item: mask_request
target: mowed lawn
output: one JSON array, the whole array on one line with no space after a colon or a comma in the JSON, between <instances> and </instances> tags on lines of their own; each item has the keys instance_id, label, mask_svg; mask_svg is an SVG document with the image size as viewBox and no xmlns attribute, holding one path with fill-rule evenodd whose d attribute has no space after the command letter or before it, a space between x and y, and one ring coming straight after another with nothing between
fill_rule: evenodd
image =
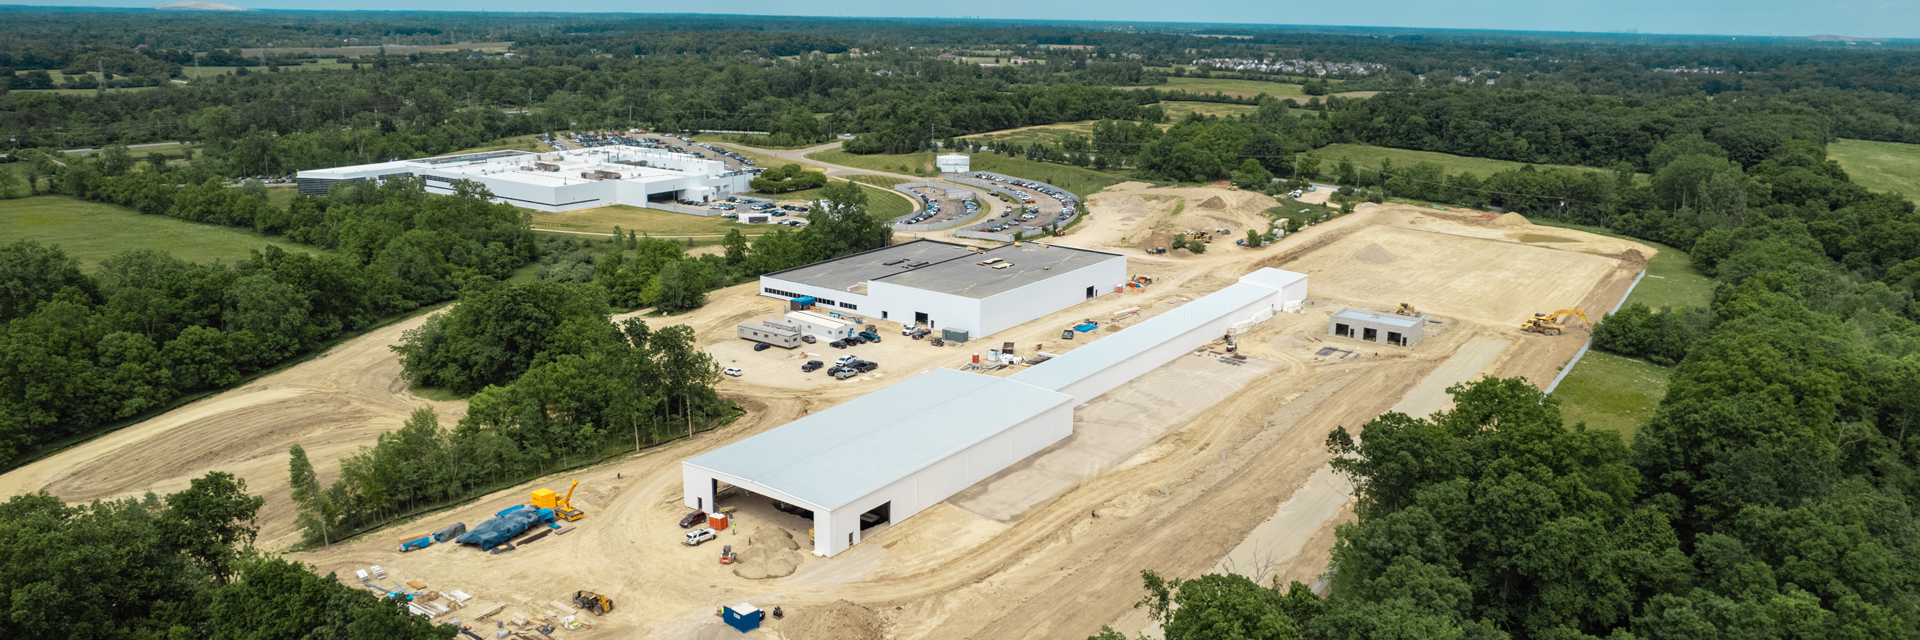
<instances>
[{"instance_id":1,"label":"mowed lawn","mask_svg":"<svg viewBox=\"0 0 1920 640\"><path fill-rule=\"evenodd\" d=\"M1292 97L1304 101L1307 97L1301 84L1271 82L1236 79L1183 77L1170 77L1165 84L1120 88L1133 89L1153 88L1165 91L1172 90L1182 90L1193 93L1217 93L1239 97L1253 97L1263 93L1279 98Z\"/></svg>"},{"instance_id":2,"label":"mowed lawn","mask_svg":"<svg viewBox=\"0 0 1920 640\"><path fill-rule=\"evenodd\" d=\"M1258 107L1251 105L1189 101L1163 101L1156 104L1164 109L1168 116L1170 121L1176 122L1194 113L1204 116L1227 117L1250 114L1256 111Z\"/></svg>"},{"instance_id":3,"label":"mowed lawn","mask_svg":"<svg viewBox=\"0 0 1920 640\"><path fill-rule=\"evenodd\" d=\"M611 233L616 226L624 231L633 231L657 237L713 236L722 237L731 229L740 229L744 234L755 235L773 229L767 226L743 224L717 216L708 217L623 205L556 213L530 210L533 228L542 229L596 233Z\"/></svg>"},{"instance_id":4,"label":"mowed lawn","mask_svg":"<svg viewBox=\"0 0 1920 640\"><path fill-rule=\"evenodd\" d=\"M1129 179L1128 175L1121 171L1098 171L1091 169L1051 163L1038 162L991 153L975 153L971 155L970 168L976 171L989 171L1052 184L1073 193L1084 196ZM807 155L822 162L870 170L911 175L922 175L934 169L934 154L928 151L909 154L876 154L860 155L848 153L839 148Z\"/></svg>"},{"instance_id":5,"label":"mowed lawn","mask_svg":"<svg viewBox=\"0 0 1920 640\"><path fill-rule=\"evenodd\" d=\"M1897 143L1842 139L1827 145L1830 159L1837 161L1854 182L1876 191L1901 193L1911 199L1920 201L1920 145Z\"/></svg>"},{"instance_id":6,"label":"mowed lawn","mask_svg":"<svg viewBox=\"0 0 1920 640\"><path fill-rule=\"evenodd\" d=\"M1583 357L1574 371L1557 387L1553 396L1559 400L1562 416L1568 426L1583 422L1590 428L1619 431L1629 443L1637 429L1650 420L1667 390L1671 369L1639 360L1602 352L1596 349L1590 351Z\"/></svg>"},{"instance_id":7,"label":"mowed lawn","mask_svg":"<svg viewBox=\"0 0 1920 640\"><path fill-rule=\"evenodd\" d=\"M1359 167L1378 168L1383 160L1390 160L1393 166L1403 168L1426 162L1437 164L1449 175L1470 171L1483 178L1496 172L1517 169L1529 163L1460 156L1443 153L1344 143L1336 143L1307 152L1321 159L1321 173L1330 174L1340 159L1349 158ZM1536 168L1564 168L1585 171L1603 171L1597 168L1565 165L1535 164Z\"/></svg>"},{"instance_id":8,"label":"mowed lawn","mask_svg":"<svg viewBox=\"0 0 1920 640\"><path fill-rule=\"evenodd\" d=\"M1641 303L1655 310L1668 307L1706 307L1711 301L1715 286L1714 282L1691 265L1690 256L1675 248L1641 239L1627 237L1599 227L1561 222L1543 218L1536 218L1531 221L1540 226L1574 229L1606 236L1631 240L1652 246L1658 250L1658 254L1649 259L1645 276L1627 297L1626 304ZM1597 322L1612 309L1584 310Z\"/></svg>"},{"instance_id":9,"label":"mowed lawn","mask_svg":"<svg viewBox=\"0 0 1920 640\"><path fill-rule=\"evenodd\" d=\"M274 245L291 252L315 252L314 248L236 228L185 221L160 215L144 215L120 206L49 195L0 202L0 238L37 240L43 244L57 244L70 256L80 261L84 271L94 272L102 259L129 249L154 249L164 251L191 262L202 263L218 260L232 261L248 257L250 251Z\"/></svg>"}]
</instances>

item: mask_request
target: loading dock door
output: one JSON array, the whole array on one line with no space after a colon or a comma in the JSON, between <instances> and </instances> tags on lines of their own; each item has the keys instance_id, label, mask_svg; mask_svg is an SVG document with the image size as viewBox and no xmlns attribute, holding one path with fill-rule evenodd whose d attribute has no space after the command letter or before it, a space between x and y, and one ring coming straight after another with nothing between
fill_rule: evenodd
<instances>
[{"instance_id":1,"label":"loading dock door","mask_svg":"<svg viewBox=\"0 0 1920 640\"><path fill-rule=\"evenodd\" d=\"M1395 332L1388 332L1388 343L1397 346L1404 346L1404 342L1402 334Z\"/></svg>"},{"instance_id":2,"label":"loading dock door","mask_svg":"<svg viewBox=\"0 0 1920 640\"><path fill-rule=\"evenodd\" d=\"M860 529L864 531L878 525L886 524L890 524L890 502L886 502L864 513L860 517Z\"/></svg>"},{"instance_id":3,"label":"loading dock door","mask_svg":"<svg viewBox=\"0 0 1920 640\"><path fill-rule=\"evenodd\" d=\"M1378 330L1374 328L1363 328L1363 340L1378 342Z\"/></svg>"},{"instance_id":4,"label":"loading dock door","mask_svg":"<svg viewBox=\"0 0 1920 640\"><path fill-rule=\"evenodd\" d=\"M1343 337L1351 337L1351 328L1346 324L1336 322L1334 334Z\"/></svg>"},{"instance_id":5,"label":"loading dock door","mask_svg":"<svg viewBox=\"0 0 1920 640\"><path fill-rule=\"evenodd\" d=\"M928 322L928 317L926 313L922 312L914 312L915 320L917 324L924 324Z\"/></svg>"}]
</instances>

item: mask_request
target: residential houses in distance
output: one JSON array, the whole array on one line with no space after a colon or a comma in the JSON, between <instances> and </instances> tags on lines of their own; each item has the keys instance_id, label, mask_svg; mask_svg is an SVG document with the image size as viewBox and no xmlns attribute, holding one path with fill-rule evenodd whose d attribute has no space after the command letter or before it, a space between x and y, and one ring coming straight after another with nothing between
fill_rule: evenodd
<instances>
[{"instance_id":1,"label":"residential houses in distance","mask_svg":"<svg viewBox=\"0 0 1920 640\"><path fill-rule=\"evenodd\" d=\"M1203 58L1192 61L1195 66L1209 66L1215 69L1324 76L1329 75L1341 75L1362 76L1385 71L1387 66L1379 63L1355 62L1327 62L1296 59L1288 60L1275 60L1232 58Z\"/></svg>"}]
</instances>

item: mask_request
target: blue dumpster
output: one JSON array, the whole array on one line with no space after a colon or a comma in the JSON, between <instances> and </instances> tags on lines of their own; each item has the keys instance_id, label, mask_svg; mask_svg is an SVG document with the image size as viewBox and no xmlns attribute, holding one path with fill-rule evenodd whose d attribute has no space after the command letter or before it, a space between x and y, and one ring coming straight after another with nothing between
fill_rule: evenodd
<instances>
[{"instance_id":1,"label":"blue dumpster","mask_svg":"<svg viewBox=\"0 0 1920 640\"><path fill-rule=\"evenodd\" d=\"M736 605L723 608L723 620L730 626L743 633L758 629L765 614L752 605L745 603Z\"/></svg>"}]
</instances>

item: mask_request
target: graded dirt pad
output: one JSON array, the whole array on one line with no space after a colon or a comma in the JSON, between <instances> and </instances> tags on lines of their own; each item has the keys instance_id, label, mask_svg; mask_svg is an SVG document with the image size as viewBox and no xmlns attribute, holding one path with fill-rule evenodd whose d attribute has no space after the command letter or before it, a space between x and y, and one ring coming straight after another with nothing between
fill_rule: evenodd
<instances>
[{"instance_id":1,"label":"graded dirt pad","mask_svg":"<svg viewBox=\"0 0 1920 640\"><path fill-rule=\"evenodd\" d=\"M780 628L781 635L792 640L880 640L887 637L883 632L884 624L873 611L846 600L839 600L824 606L800 608L789 614Z\"/></svg>"},{"instance_id":2,"label":"graded dirt pad","mask_svg":"<svg viewBox=\"0 0 1920 640\"><path fill-rule=\"evenodd\" d=\"M1295 261L1275 266L1308 273L1313 296L1338 300L1348 305L1380 311L1393 309L1400 303L1409 303L1427 313L1470 320L1496 326L1515 324L1541 310L1568 308L1580 302L1602 277L1618 265L1617 259L1507 241L1497 241L1426 230L1374 225L1342 238ZM1392 257L1392 263L1380 263L1362 257L1376 246Z\"/></svg>"},{"instance_id":3,"label":"graded dirt pad","mask_svg":"<svg viewBox=\"0 0 1920 640\"><path fill-rule=\"evenodd\" d=\"M1243 235L1249 229L1267 230L1271 223L1263 212L1278 202L1262 194L1213 186L1176 188L1147 188L1139 183L1121 183L1089 197L1087 206L1091 224L1081 224L1074 235L1074 246L1093 248L1137 248L1153 232L1180 233L1184 231L1226 229L1233 236Z\"/></svg>"},{"instance_id":4,"label":"graded dirt pad","mask_svg":"<svg viewBox=\"0 0 1920 640\"><path fill-rule=\"evenodd\" d=\"M743 602L787 612L760 633L783 638L1074 638L1135 617L1141 568L1187 579L1212 570L1327 465L1326 434L1335 427L1355 429L1402 401L1429 374L1479 336L1512 342L1481 372L1527 376L1543 386L1585 337L1518 334L1512 316L1563 307L1611 308L1639 268L1629 251L1650 252L1644 245L1558 228L1550 233L1578 241L1528 246L1508 236L1535 226L1493 226L1474 214L1363 204L1359 212L1310 227L1270 247L1246 249L1216 242L1207 253L1178 260L1129 251L1129 271L1154 278L1145 292L1103 296L966 346L939 347L899 337L897 323L877 322L886 340L855 349L882 364L881 377L837 382L797 372L807 349L826 357L840 354L821 345L757 353L733 335L735 323L775 315L781 305L750 283L714 292L704 308L671 318L647 318L651 326L690 325L709 354L749 372L717 386L746 413L718 430L526 483L326 548L289 556L351 579L354 570L381 564L394 579L473 593L476 607L506 606L501 617L544 612L582 588L614 597L617 609L562 639L739 637L714 615L715 607ZM1240 337L1242 352L1275 371L1185 399L1200 408L1142 447L1002 523L944 501L902 521L870 531L860 544L835 558L806 558L790 576L748 580L717 561L722 543L752 550L760 528L779 527L804 548L808 524L756 496L729 498L737 526L698 548L683 545L680 462L935 367L958 366L983 345L1014 340L1021 350L1067 351L1114 334L1099 330L1063 343L1061 329L1087 317L1126 327L1221 288L1260 265L1308 272L1311 296L1303 314L1283 314ZM113 444L114 435L76 449L77 454L0 477L16 493L60 482L114 487L98 495L126 495L198 475L208 468L245 468L252 488L285 481L285 444L319 438L334 458L371 443L421 403L392 386L398 329L261 381L291 381L233 391L173 413L174 432L200 420L220 425L156 450L154 433ZM541 488L561 488L577 477L585 516L571 530L497 556L456 544L399 554L392 539L460 522L473 526ZM1221 227L1210 216L1245 215L1261 221L1261 196L1212 188L1146 189L1136 185L1096 195L1096 201L1136 197L1169 230ZM1407 301L1446 320L1415 349L1392 348L1325 336L1327 314L1346 304L1388 310ZM1318 508L1261 530L1261 540L1306 540L1277 575L1311 576L1323 573L1332 522L1348 516ZM1082 232L1060 243L1139 237L1153 229L1094 206ZM261 524L266 531L292 531L284 488L270 489ZM1176 204L1218 196L1227 209L1170 215ZM1385 265L1355 260L1354 254L1375 242L1397 259ZM1338 359L1313 355L1329 345L1350 353ZM1141 408L1130 400L1108 403L1107 412ZM317 458L325 481L338 467ZM1115 313L1137 307L1140 313L1114 323ZM291 423L313 437L281 434ZM161 468L151 481L134 469ZM252 395L244 404L228 396L240 390ZM1125 412L1100 418L1128 424Z\"/></svg>"},{"instance_id":5,"label":"graded dirt pad","mask_svg":"<svg viewBox=\"0 0 1920 640\"><path fill-rule=\"evenodd\" d=\"M1394 256L1383 248L1377 243L1372 243L1354 254L1354 258L1361 261L1376 264L1385 264L1393 262L1395 260Z\"/></svg>"}]
</instances>

